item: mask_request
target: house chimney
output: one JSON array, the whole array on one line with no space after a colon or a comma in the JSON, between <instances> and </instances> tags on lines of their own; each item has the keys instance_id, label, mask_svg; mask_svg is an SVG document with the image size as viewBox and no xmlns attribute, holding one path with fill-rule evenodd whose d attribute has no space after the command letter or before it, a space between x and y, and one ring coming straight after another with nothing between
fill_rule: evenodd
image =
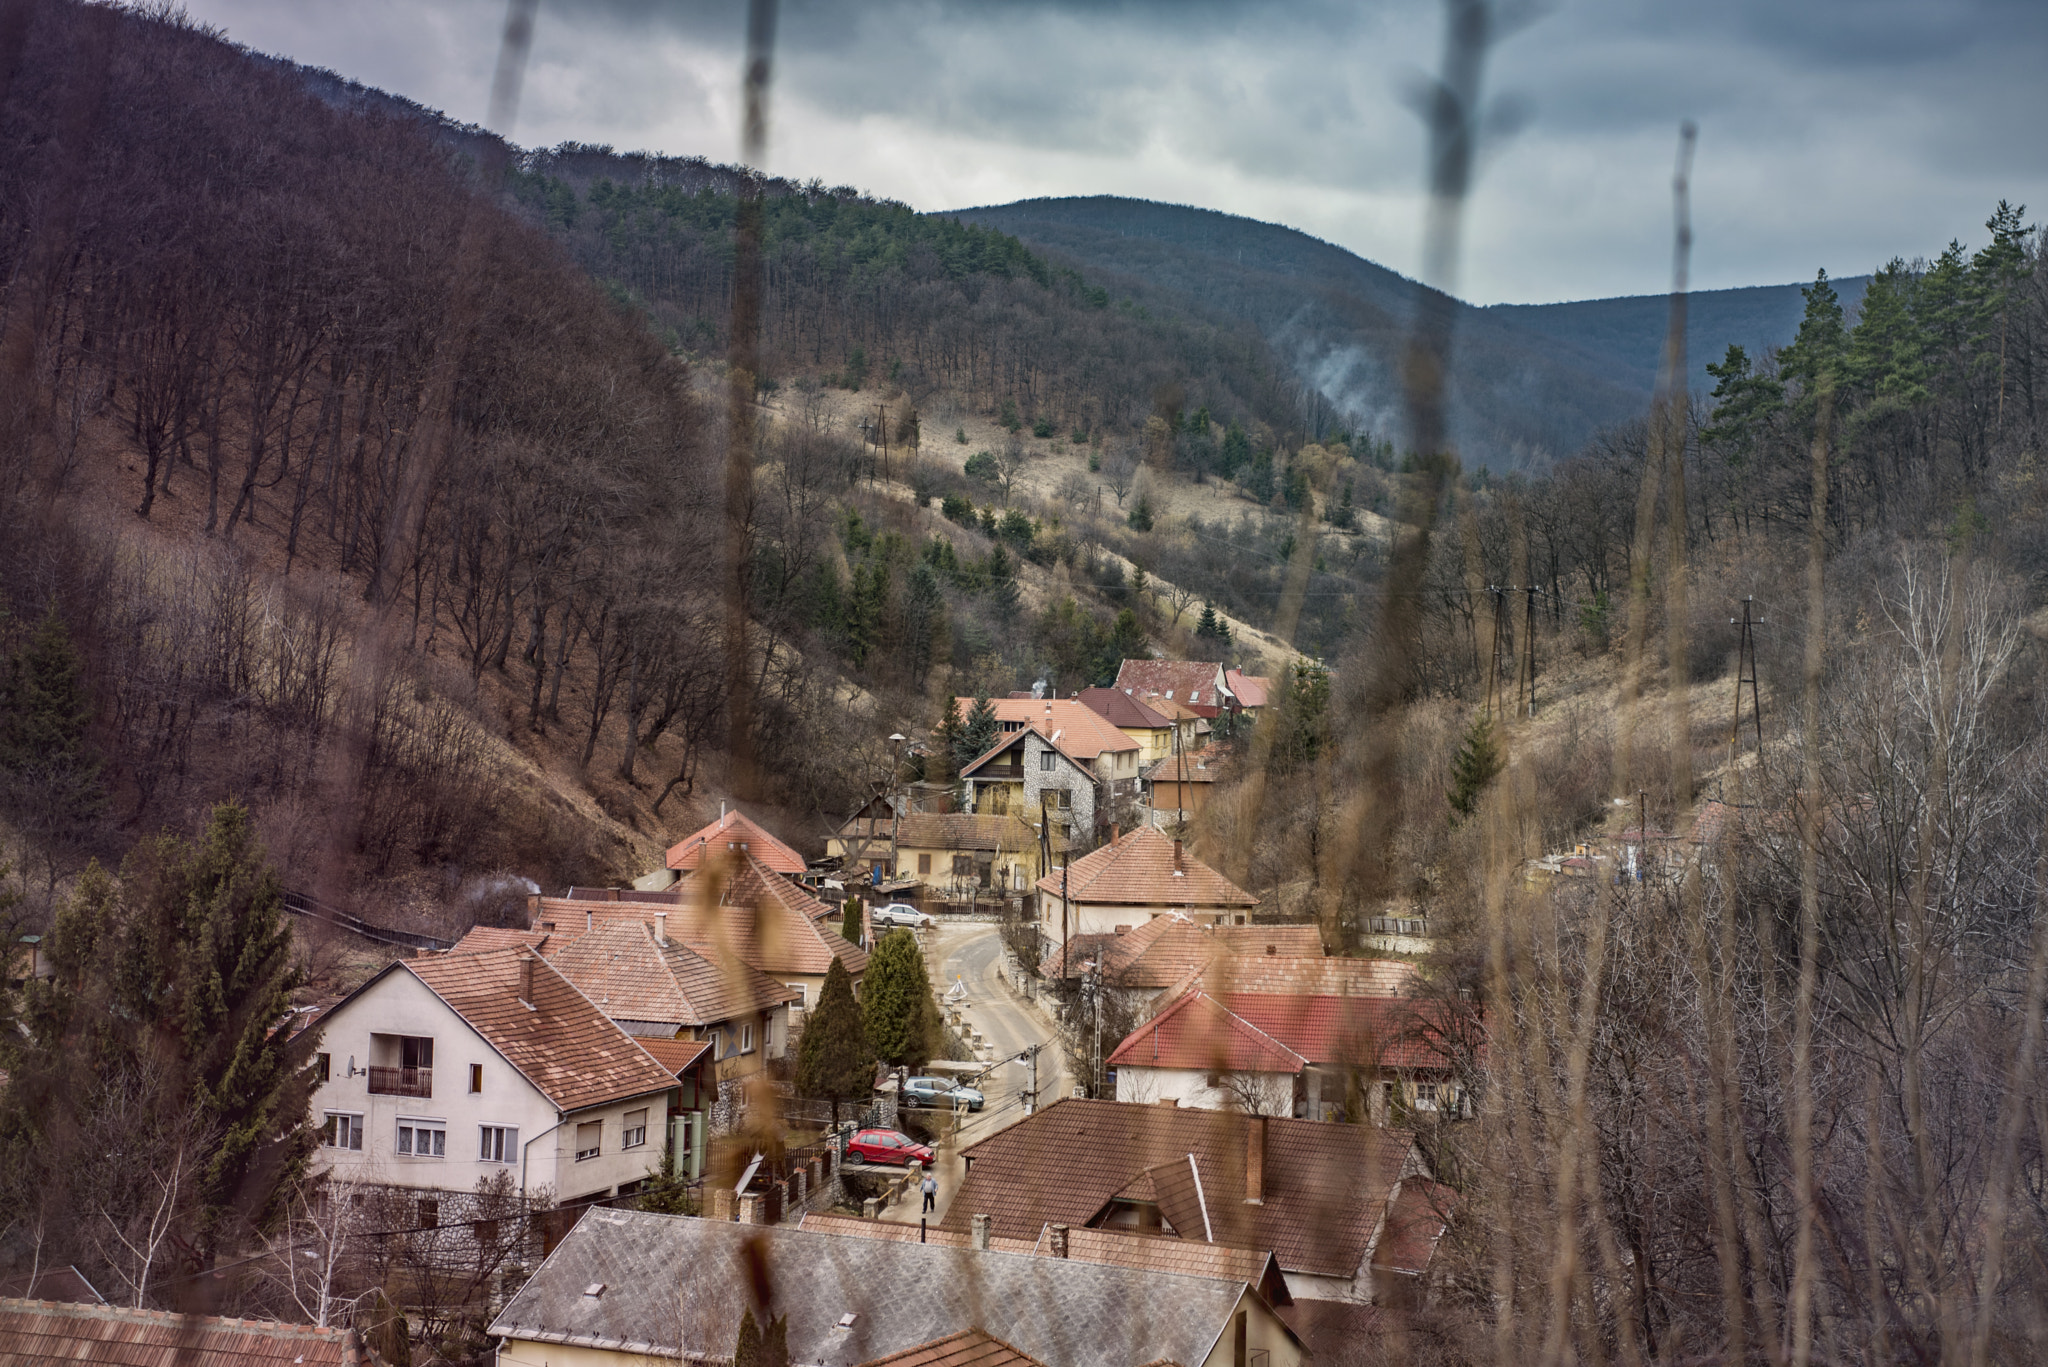
<instances>
[{"instance_id":1,"label":"house chimney","mask_svg":"<svg viewBox=\"0 0 2048 1367\"><path fill-rule=\"evenodd\" d=\"M992 1218L989 1214L974 1214L971 1220L971 1237L972 1247L978 1251L988 1252L991 1248Z\"/></svg>"},{"instance_id":2,"label":"house chimney","mask_svg":"<svg viewBox=\"0 0 2048 1367\"><path fill-rule=\"evenodd\" d=\"M1113 847L1120 839L1120 826L1117 822L1112 822L1112 836L1111 843Z\"/></svg>"},{"instance_id":3,"label":"house chimney","mask_svg":"<svg viewBox=\"0 0 2048 1367\"><path fill-rule=\"evenodd\" d=\"M528 896L527 901L529 916L529 929L538 925L542 910L542 896L536 893Z\"/></svg>"},{"instance_id":4,"label":"house chimney","mask_svg":"<svg viewBox=\"0 0 2048 1367\"><path fill-rule=\"evenodd\" d=\"M1246 1193L1245 1203L1263 1204L1264 1166L1267 1132L1267 1117L1261 1115L1252 1118L1248 1129L1245 1174Z\"/></svg>"},{"instance_id":5,"label":"house chimney","mask_svg":"<svg viewBox=\"0 0 2048 1367\"><path fill-rule=\"evenodd\" d=\"M1050 1228L1050 1253L1052 1257L1063 1259L1069 1257L1069 1226L1065 1224L1052 1224Z\"/></svg>"},{"instance_id":6,"label":"house chimney","mask_svg":"<svg viewBox=\"0 0 2048 1367\"><path fill-rule=\"evenodd\" d=\"M594 913L588 908L586 908L586 934L594 929Z\"/></svg>"},{"instance_id":7,"label":"house chimney","mask_svg":"<svg viewBox=\"0 0 2048 1367\"><path fill-rule=\"evenodd\" d=\"M656 938L661 945L665 946L669 943L666 931L667 912L663 911L654 913Z\"/></svg>"},{"instance_id":8,"label":"house chimney","mask_svg":"<svg viewBox=\"0 0 2048 1367\"><path fill-rule=\"evenodd\" d=\"M533 986L535 957L532 953L522 954L520 961L520 978L519 999L521 1003L531 1009L534 1005L533 1000L534 995Z\"/></svg>"},{"instance_id":9,"label":"house chimney","mask_svg":"<svg viewBox=\"0 0 2048 1367\"><path fill-rule=\"evenodd\" d=\"M1173 866L1176 871L1184 869L1183 844L1181 839L1177 838L1173 842Z\"/></svg>"}]
</instances>

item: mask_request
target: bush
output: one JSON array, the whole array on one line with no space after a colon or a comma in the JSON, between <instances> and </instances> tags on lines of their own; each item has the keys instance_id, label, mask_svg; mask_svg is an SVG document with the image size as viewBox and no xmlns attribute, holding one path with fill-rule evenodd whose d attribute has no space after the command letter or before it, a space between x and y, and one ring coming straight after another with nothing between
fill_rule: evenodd
<instances>
[{"instance_id":1,"label":"bush","mask_svg":"<svg viewBox=\"0 0 2048 1367\"><path fill-rule=\"evenodd\" d=\"M964 430L964 426L956 427L955 440L957 444L963 445L968 444L968 438Z\"/></svg>"},{"instance_id":2,"label":"bush","mask_svg":"<svg viewBox=\"0 0 2048 1367\"><path fill-rule=\"evenodd\" d=\"M1055 425L1052 419L1046 416L1041 416L1034 421L1033 426L1034 437L1040 439L1051 439L1055 434Z\"/></svg>"},{"instance_id":3,"label":"bush","mask_svg":"<svg viewBox=\"0 0 2048 1367\"><path fill-rule=\"evenodd\" d=\"M995 456L992 452L984 450L977 452L966 460L963 467L964 473L970 478L993 483L999 476L999 470Z\"/></svg>"},{"instance_id":4,"label":"bush","mask_svg":"<svg viewBox=\"0 0 2048 1367\"><path fill-rule=\"evenodd\" d=\"M1148 495L1141 493L1127 517L1128 525L1135 530L1148 532L1153 529L1153 512Z\"/></svg>"},{"instance_id":5,"label":"bush","mask_svg":"<svg viewBox=\"0 0 2048 1367\"><path fill-rule=\"evenodd\" d=\"M1088 433L1084 427L1077 426L1070 431L1069 442L1074 445L1082 445L1087 443L1089 439Z\"/></svg>"},{"instance_id":6,"label":"bush","mask_svg":"<svg viewBox=\"0 0 2048 1367\"><path fill-rule=\"evenodd\" d=\"M1013 433L1017 432L1022 426L1021 419L1014 399L1006 398L1001 406L999 425Z\"/></svg>"},{"instance_id":7,"label":"bush","mask_svg":"<svg viewBox=\"0 0 2048 1367\"><path fill-rule=\"evenodd\" d=\"M942 505L942 513L950 521L962 526L971 527L976 526L977 520L974 505L964 494L950 493L945 496Z\"/></svg>"}]
</instances>

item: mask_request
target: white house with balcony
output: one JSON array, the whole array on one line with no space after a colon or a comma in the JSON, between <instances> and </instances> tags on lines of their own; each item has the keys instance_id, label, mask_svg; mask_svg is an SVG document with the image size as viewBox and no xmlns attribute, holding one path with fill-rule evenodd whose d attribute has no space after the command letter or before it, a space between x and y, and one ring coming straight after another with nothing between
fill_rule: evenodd
<instances>
[{"instance_id":1,"label":"white house with balcony","mask_svg":"<svg viewBox=\"0 0 2048 1367\"><path fill-rule=\"evenodd\" d=\"M342 1179L367 1183L453 1191L475 1190L479 1179L509 1172L522 1196L548 1190L563 1202L621 1194L659 1170L676 1077L558 971L525 946L424 956L390 965L322 1015L311 1114L320 1136L315 1163Z\"/></svg>"}]
</instances>

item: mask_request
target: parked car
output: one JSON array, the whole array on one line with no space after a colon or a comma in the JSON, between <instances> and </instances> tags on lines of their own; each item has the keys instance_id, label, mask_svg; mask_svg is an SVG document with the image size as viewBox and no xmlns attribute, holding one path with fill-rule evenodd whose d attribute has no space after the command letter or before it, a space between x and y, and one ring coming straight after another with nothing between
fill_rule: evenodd
<instances>
[{"instance_id":1,"label":"parked car","mask_svg":"<svg viewBox=\"0 0 2048 1367\"><path fill-rule=\"evenodd\" d=\"M985 1100L983 1093L976 1089L954 1083L948 1079L924 1076L907 1078L902 1087L901 1104L905 1106L955 1108L961 1106L972 1112L982 1111Z\"/></svg>"},{"instance_id":2,"label":"parked car","mask_svg":"<svg viewBox=\"0 0 2048 1367\"><path fill-rule=\"evenodd\" d=\"M935 1158L933 1150L898 1131L871 1127L857 1132L847 1143L846 1154L847 1160L902 1166L906 1166L915 1161L929 1166Z\"/></svg>"},{"instance_id":3,"label":"parked car","mask_svg":"<svg viewBox=\"0 0 2048 1367\"><path fill-rule=\"evenodd\" d=\"M892 903L873 909L870 913L872 924L879 926L922 928L936 925L936 918L906 903Z\"/></svg>"}]
</instances>

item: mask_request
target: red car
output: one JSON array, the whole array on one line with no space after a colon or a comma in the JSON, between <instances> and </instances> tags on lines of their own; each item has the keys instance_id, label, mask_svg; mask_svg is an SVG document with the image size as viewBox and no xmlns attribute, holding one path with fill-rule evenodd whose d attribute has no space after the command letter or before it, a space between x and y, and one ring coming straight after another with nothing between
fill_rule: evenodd
<instances>
[{"instance_id":1,"label":"red car","mask_svg":"<svg viewBox=\"0 0 2048 1367\"><path fill-rule=\"evenodd\" d=\"M872 1128L859 1131L847 1142L846 1157L850 1160L900 1166L906 1166L915 1161L930 1166L936 1156L932 1149L895 1130Z\"/></svg>"}]
</instances>

